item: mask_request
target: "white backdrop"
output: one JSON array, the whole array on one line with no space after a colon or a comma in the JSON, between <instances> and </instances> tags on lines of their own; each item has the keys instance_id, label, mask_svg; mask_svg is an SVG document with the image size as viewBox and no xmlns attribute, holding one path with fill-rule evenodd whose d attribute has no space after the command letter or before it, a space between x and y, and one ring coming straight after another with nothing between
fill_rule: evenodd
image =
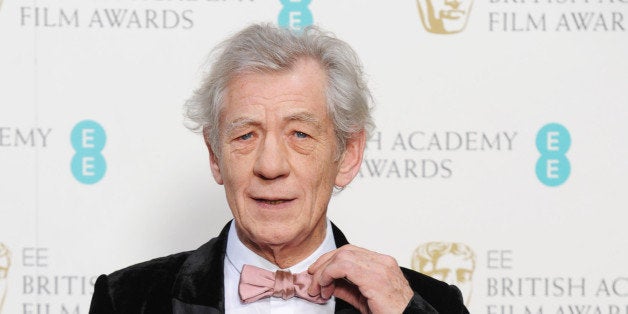
<instances>
[{"instance_id":1,"label":"white backdrop","mask_svg":"<svg viewBox=\"0 0 628 314\"><path fill-rule=\"evenodd\" d=\"M291 0L213 0L167 1L149 0L3 0L0 7L0 313L87 313L95 276L152 258L195 248L215 236L231 217L221 187L213 183L202 138L183 127L182 104L198 85L205 56L217 42L252 22L268 21L294 27L304 27L310 20L349 42L362 58L376 101L376 132L369 144L360 177L330 202L329 215L354 244L394 256L402 266L411 267L414 249L431 241L464 243L474 254L465 260L441 260L440 269L466 268L469 275L454 278L470 297L467 303L472 313L628 313L628 198L626 194L628 114L628 0L462 0L449 25L430 24L427 13L419 10L426 1ZM72 171L74 155L81 160ZM435 7L445 0L430 0ZM535 170L539 159L545 167ZM74 128L79 137L70 139Z\"/></svg>"}]
</instances>

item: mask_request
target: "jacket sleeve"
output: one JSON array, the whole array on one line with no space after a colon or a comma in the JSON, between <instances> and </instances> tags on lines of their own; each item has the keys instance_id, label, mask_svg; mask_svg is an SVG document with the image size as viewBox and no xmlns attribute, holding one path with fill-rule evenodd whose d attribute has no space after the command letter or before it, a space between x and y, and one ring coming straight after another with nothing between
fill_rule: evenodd
<instances>
[{"instance_id":1,"label":"jacket sleeve","mask_svg":"<svg viewBox=\"0 0 628 314\"><path fill-rule=\"evenodd\" d=\"M412 298L403 313L406 314L439 314L439 312L437 311L428 303L415 291Z\"/></svg>"},{"instance_id":2,"label":"jacket sleeve","mask_svg":"<svg viewBox=\"0 0 628 314\"><path fill-rule=\"evenodd\" d=\"M440 312L435 309L427 302L415 291L413 298L410 301L403 313L408 314L469 314L468 309L464 306L461 293L459 289L455 286L451 285L449 287L447 296L443 295L443 298L448 300L448 306L441 309Z\"/></svg>"},{"instance_id":3,"label":"jacket sleeve","mask_svg":"<svg viewBox=\"0 0 628 314\"><path fill-rule=\"evenodd\" d=\"M94 292L93 294L89 311L89 314L108 314L115 313L109 291L108 277L106 275L102 275L98 277L94 287Z\"/></svg>"}]
</instances>

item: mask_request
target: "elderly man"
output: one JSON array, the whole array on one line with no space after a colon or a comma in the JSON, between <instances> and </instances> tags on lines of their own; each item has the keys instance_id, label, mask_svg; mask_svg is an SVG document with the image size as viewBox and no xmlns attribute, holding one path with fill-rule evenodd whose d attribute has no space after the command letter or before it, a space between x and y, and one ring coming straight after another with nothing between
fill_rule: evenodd
<instances>
[{"instance_id":1,"label":"elderly man","mask_svg":"<svg viewBox=\"0 0 628 314\"><path fill-rule=\"evenodd\" d=\"M399 267L393 258L350 245L342 233L327 219L326 212L334 188L342 188L349 184L359 171L367 136L372 124L369 106L370 94L363 80L358 58L347 44L315 28L296 33L264 24L250 26L227 40L216 50L210 71L201 87L187 103L188 115L202 131L208 149L212 174L217 183L223 185L234 219L226 225L221 234L196 250L156 259L99 277L96 283L90 313L441 313L467 313L458 289L410 270Z\"/></svg>"}]
</instances>

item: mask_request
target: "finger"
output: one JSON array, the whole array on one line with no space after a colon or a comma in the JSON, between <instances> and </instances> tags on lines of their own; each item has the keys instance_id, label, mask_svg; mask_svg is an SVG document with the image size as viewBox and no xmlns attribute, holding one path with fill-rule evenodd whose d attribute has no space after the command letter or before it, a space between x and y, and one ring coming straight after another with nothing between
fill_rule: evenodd
<instances>
[{"instance_id":1,"label":"finger","mask_svg":"<svg viewBox=\"0 0 628 314\"><path fill-rule=\"evenodd\" d=\"M334 285L329 283L323 284L320 283L320 272L324 267L333 257L333 251L326 254L323 260L320 259L314 264L319 263L316 267L309 266L308 273L312 275L312 279L308 288L308 294L312 296L321 295L324 288L330 286ZM327 291L326 297L332 295ZM320 257L323 258L323 256Z\"/></svg>"},{"instance_id":2,"label":"finger","mask_svg":"<svg viewBox=\"0 0 628 314\"><path fill-rule=\"evenodd\" d=\"M328 299L334 294L336 287L335 283L333 283L331 284L326 286L322 286L320 290L321 296L322 298L327 299Z\"/></svg>"},{"instance_id":3,"label":"finger","mask_svg":"<svg viewBox=\"0 0 628 314\"><path fill-rule=\"evenodd\" d=\"M310 296L316 296L321 295L321 292L322 288L314 278L313 278L307 291Z\"/></svg>"},{"instance_id":4,"label":"finger","mask_svg":"<svg viewBox=\"0 0 628 314\"><path fill-rule=\"evenodd\" d=\"M345 245L339 249L336 249L328 252L319 257L308 269L308 273L312 275L312 281L308 290L308 294L312 296L319 295L323 287L331 286L329 281L324 284L320 284L320 270L324 268L333 259L336 254L342 250L349 249L349 245ZM326 291L327 295L331 295L332 294ZM330 290L333 292L333 289Z\"/></svg>"},{"instance_id":5,"label":"finger","mask_svg":"<svg viewBox=\"0 0 628 314\"><path fill-rule=\"evenodd\" d=\"M339 249L337 249L328 252L320 256L313 264L309 266L308 271L309 274L314 274L320 267L328 262L336 253Z\"/></svg>"},{"instance_id":6,"label":"finger","mask_svg":"<svg viewBox=\"0 0 628 314\"><path fill-rule=\"evenodd\" d=\"M326 286L332 283L336 279L349 277L349 273L356 270L356 268L362 268L356 262L358 254L350 250L343 250L338 252L323 265L314 273L313 278L322 286Z\"/></svg>"},{"instance_id":7,"label":"finger","mask_svg":"<svg viewBox=\"0 0 628 314\"><path fill-rule=\"evenodd\" d=\"M357 286L353 285L347 280L336 280L336 288L334 292L334 296L341 299L350 304L357 309L362 313L368 313L368 304L366 299L360 292Z\"/></svg>"},{"instance_id":8,"label":"finger","mask_svg":"<svg viewBox=\"0 0 628 314\"><path fill-rule=\"evenodd\" d=\"M312 276L312 281L310 286L308 289L308 294L313 295L320 295L322 287L326 287L332 285L335 279L346 277L346 273L343 273L342 268L350 269L355 268L353 264L356 253L363 252L370 252L361 248L350 245L346 245L338 249L328 252L320 257L316 262L309 267L308 271ZM339 265L335 265L330 273L324 271L330 264L334 264L339 262ZM325 296L332 295L326 293ZM328 288L332 291L334 289Z\"/></svg>"},{"instance_id":9,"label":"finger","mask_svg":"<svg viewBox=\"0 0 628 314\"><path fill-rule=\"evenodd\" d=\"M315 273L320 267L326 263L338 253L343 251L366 252L371 252L367 250L350 244L347 244L343 246L334 250L328 252L319 257L315 263L308 268L308 272L311 274Z\"/></svg>"}]
</instances>

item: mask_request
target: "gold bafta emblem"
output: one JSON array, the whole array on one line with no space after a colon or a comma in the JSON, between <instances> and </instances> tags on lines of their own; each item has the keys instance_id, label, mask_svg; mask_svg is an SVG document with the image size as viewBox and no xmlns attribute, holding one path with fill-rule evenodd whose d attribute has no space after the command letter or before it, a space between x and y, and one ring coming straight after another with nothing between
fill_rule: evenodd
<instances>
[{"instance_id":1,"label":"gold bafta emblem","mask_svg":"<svg viewBox=\"0 0 628 314\"><path fill-rule=\"evenodd\" d=\"M412 268L417 271L439 280L455 285L461 290L464 300L465 305L469 305L472 293L472 279L475 268L476 259L475 254L471 248L465 244L453 242L428 242L420 245L415 249L412 259Z\"/></svg>"},{"instance_id":2,"label":"gold bafta emblem","mask_svg":"<svg viewBox=\"0 0 628 314\"><path fill-rule=\"evenodd\" d=\"M464 30L466 26L473 2L473 0L416 0L418 5L420 17L423 25L426 30L432 33L441 34L451 34L460 32Z\"/></svg>"},{"instance_id":3,"label":"gold bafta emblem","mask_svg":"<svg viewBox=\"0 0 628 314\"><path fill-rule=\"evenodd\" d=\"M7 280L8 272L10 268L11 264L11 253L7 247L2 243L0 241L0 313L1 313L3 306L7 290L7 285L8 287Z\"/></svg>"}]
</instances>

